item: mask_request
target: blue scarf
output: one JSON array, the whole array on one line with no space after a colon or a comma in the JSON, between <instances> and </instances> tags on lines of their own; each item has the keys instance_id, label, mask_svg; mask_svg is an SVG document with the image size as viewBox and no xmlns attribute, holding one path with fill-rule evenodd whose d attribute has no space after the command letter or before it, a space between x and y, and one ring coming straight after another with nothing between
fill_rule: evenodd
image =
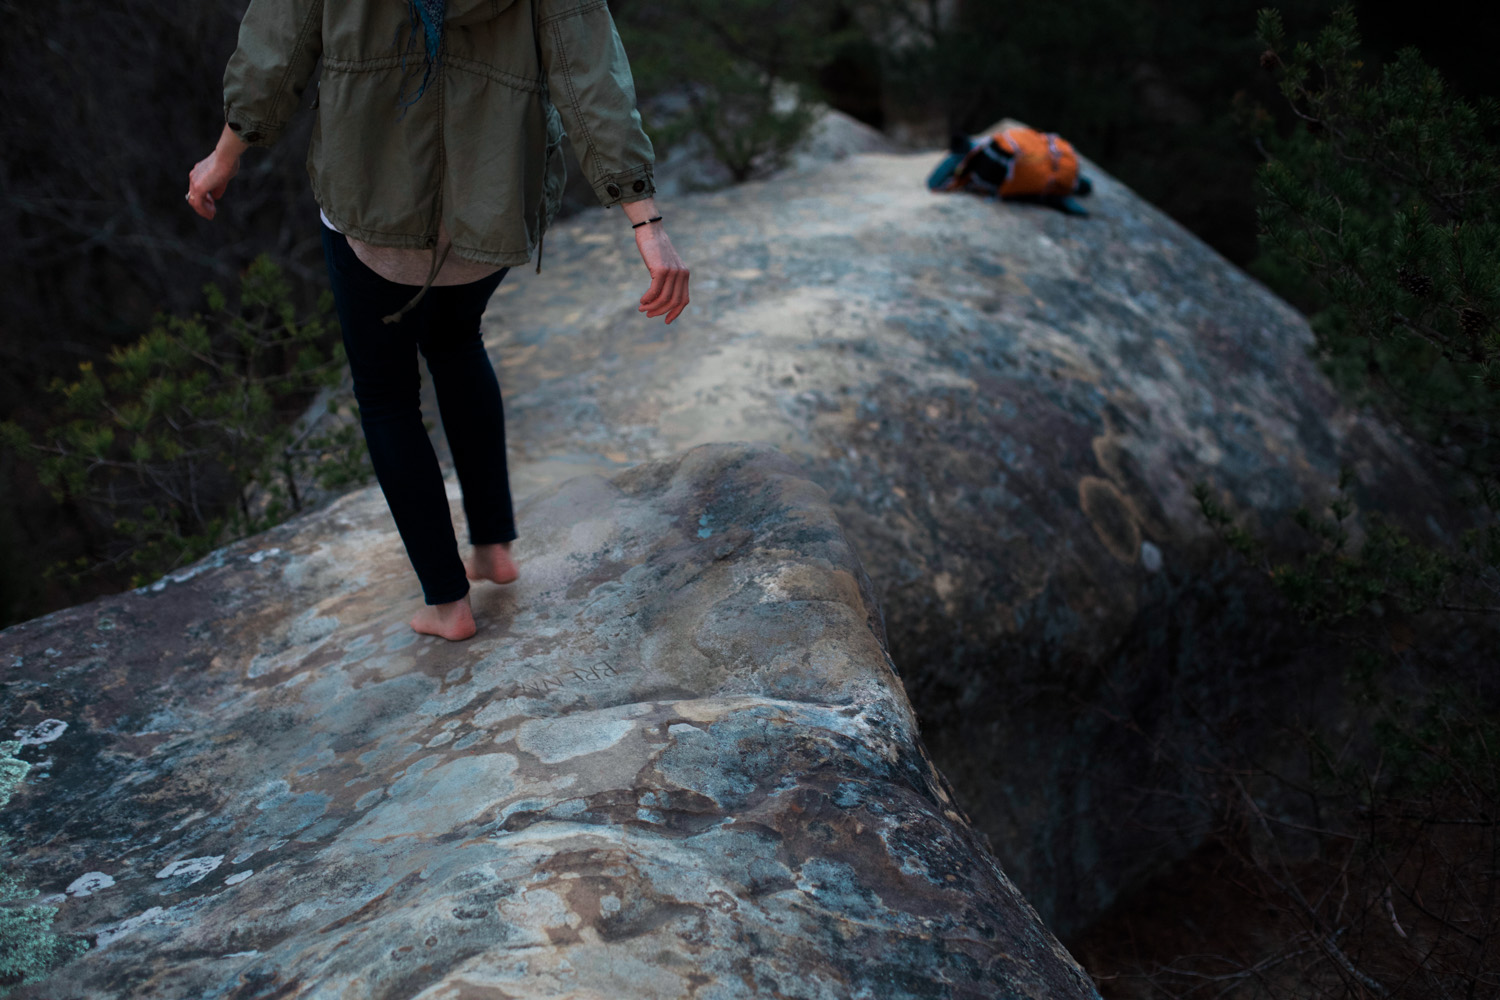
<instances>
[{"instance_id":1,"label":"blue scarf","mask_svg":"<svg viewBox=\"0 0 1500 1000\"><path fill-rule=\"evenodd\" d=\"M446 0L409 0L410 28L411 32L406 49L402 57L402 67L404 72L408 53L420 29L424 44L424 69L422 81L416 94L408 101L402 100L403 109L408 108L422 96L429 81L433 69L438 62L443 36L443 28L445 17ZM406 90L404 76L399 101Z\"/></svg>"}]
</instances>

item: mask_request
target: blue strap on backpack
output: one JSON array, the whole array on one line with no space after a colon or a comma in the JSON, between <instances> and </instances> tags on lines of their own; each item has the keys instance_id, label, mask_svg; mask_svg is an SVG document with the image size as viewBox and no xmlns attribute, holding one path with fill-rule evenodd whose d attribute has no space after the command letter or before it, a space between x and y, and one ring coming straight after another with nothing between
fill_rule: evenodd
<instances>
[{"instance_id":1,"label":"blue strap on backpack","mask_svg":"<svg viewBox=\"0 0 1500 1000\"><path fill-rule=\"evenodd\" d=\"M416 94L409 100L402 100L406 85L404 76L398 99L403 108L403 113L423 95L433 70L439 60L443 37L443 27L446 15L446 0L409 0L410 34L406 50L402 55L402 67L404 75L407 57L411 49L411 44L420 32L423 39L424 59L423 77Z\"/></svg>"}]
</instances>

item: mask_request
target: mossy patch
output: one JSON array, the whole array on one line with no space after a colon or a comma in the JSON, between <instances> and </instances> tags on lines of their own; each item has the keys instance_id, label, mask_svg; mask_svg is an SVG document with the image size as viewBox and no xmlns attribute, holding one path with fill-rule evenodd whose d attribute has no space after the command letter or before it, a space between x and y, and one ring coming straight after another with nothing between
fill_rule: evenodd
<instances>
[{"instance_id":1,"label":"mossy patch","mask_svg":"<svg viewBox=\"0 0 1500 1000\"><path fill-rule=\"evenodd\" d=\"M57 967L90 947L85 939L63 937L52 932L51 926L57 910L55 906L13 906L9 904L35 894L24 889L17 878L5 870L8 858L5 846L8 838L0 837L0 996L8 995L12 987L39 981ZM22 744L18 741L0 741L0 808L5 805L30 769L29 763L15 756Z\"/></svg>"}]
</instances>

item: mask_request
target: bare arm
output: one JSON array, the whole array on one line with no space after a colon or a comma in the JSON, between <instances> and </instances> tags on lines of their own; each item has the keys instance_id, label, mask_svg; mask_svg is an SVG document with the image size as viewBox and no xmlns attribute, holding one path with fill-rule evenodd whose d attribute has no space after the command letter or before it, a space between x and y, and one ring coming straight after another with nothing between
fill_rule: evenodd
<instances>
[{"instance_id":1,"label":"bare arm","mask_svg":"<svg viewBox=\"0 0 1500 1000\"><path fill-rule=\"evenodd\" d=\"M212 220L217 212L216 200L223 197L228 183L238 172L240 157L249 146L226 124L215 148L209 155L194 166L190 173L187 201L200 216Z\"/></svg>"},{"instance_id":2,"label":"bare arm","mask_svg":"<svg viewBox=\"0 0 1500 1000\"><path fill-rule=\"evenodd\" d=\"M229 180L237 174L241 154L251 145L273 146L279 140L300 99L322 52L321 20L324 0L251 0L239 27L238 43L226 67L224 86L225 127L213 152L191 170L188 203L204 218L213 219Z\"/></svg>"},{"instance_id":3,"label":"bare arm","mask_svg":"<svg viewBox=\"0 0 1500 1000\"><path fill-rule=\"evenodd\" d=\"M662 222L648 222L659 214L654 204L654 149L641 127L632 74L609 10L603 0L537 0L539 47L549 93L578 152L581 167L600 201L605 206L621 205L630 223L647 223L634 229L637 246L651 275L651 284L640 300L639 310L651 318L664 315L669 324L688 306L688 271L667 236Z\"/></svg>"},{"instance_id":4,"label":"bare arm","mask_svg":"<svg viewBox=\"0 0 1500 1000\"><path fill-rule=\"evenodd\" d=\"M641 299L638 309L652 319L665 313L668 325L679 316L689 303L689 271L668 238L662 221L637 226L634 231L638 248L651 276L651 285ZM644 223L658 215L653 196L621 205L631 224Z\"/></svg>"}]
</instances>

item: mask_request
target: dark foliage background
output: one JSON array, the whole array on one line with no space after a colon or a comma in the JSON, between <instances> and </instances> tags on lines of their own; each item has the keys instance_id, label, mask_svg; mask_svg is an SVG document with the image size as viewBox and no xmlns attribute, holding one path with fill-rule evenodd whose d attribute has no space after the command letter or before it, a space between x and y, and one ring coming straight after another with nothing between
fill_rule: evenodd
<instances>
[{"instance_id":1,"label":"dark foliage background","mask_svg":"<svg viewBox=\"0 0 1500 1000\"><path fill-rule=\"evenodd\" d=\"M39 422L52 405L44 386L144 333L158 311L184 315L202 307L202 287L209 279L231 287L256 254L267 251L291 278L301 305L310 306L325 282L304 162L310 115L301 116L277 148L249 153L216 222L199 219L181 202L187 172L210 148L222 123L220 85L246 0L119 0L115 3L0 0L6 28L0 38L0 268L0 419ZM746 36L785 74L822 94L834 106L919 146L941 146L950 130L977 131L1006 114L1064 133L1096 160L1240 265L1256 256L1252 177L1259 156L1233 116L1236 93L1270 100L1270 81L1257 69L1253 0L1076 0L1032 5L966 0L807 0L797 6L797 32L816 22L840 44L778 46L777 34L724 32L726 46ZM24 619L93 595L22 569L56 562L103 545L98 529L68 504L58 505L9 454L0 453L0 623ZM1417 19L1392 3L1361 5L1362 30L1374 59L1413 43L1463 92L1484 85L1483 53L1446 19ZM613 0L623 33L661 30L661 9L645 0ZM1333 0L1294 0L1282 8L1293 33L1325 16ZM747 0L723 3L695 2L706 23L739 15ZM99 580L93 587L123 586L123 580ZM649 71L640 89L650 97Z\"/></svg>"},{"instance_id":2,"label":"dark foliage background","mask_svg":"<svg viewBox=\"0 0 1500 1000\"><path fill-rule=\"evenodd\" d=\"M246 0L117 0L109 5L63 0L0 1L0 268L0 419L38 424L53 410L45 386L143 335L159 312L184 315L204 309L203 284L233 286L257 254L268 252L290 278L299 306L310 309L325 285L313 203L303 165L311 116L303 114L275 149L248 153L215 222L199 219L182 201L188 171L212 146L222 125L220 86ZM1272 72L1261 66L1255 12L1266 0L1058 0L1040 5L984 0L801 0L795 17L744 26L745 10L778 6L781 0L611 0L624 36L672 30L666 11L688 11L699 25L695 45L718 36L742 58L765 61L844 111L919 149L943 146L952 131L976 132L1006 115L1064 134L1092 159L1187 226L1234 263L1251 268L1306 310L1321 307L1317 297L1259 255L1255 174L1264 157L1244 121L1256 102L1275 108L1282 136L1292 128ZM107 542L82 511L55 501L11 453L0 448L0 627L124 586L126 579L95 579L87 589L43 580L35 569L99 549ZM1488 50L1452 12L1427 17L1394 3L1359 3L1361 55L1373 65L1392 62L1402 47L1414 46L1458 94L1476 98L1493 92ZM1327 22L1336 0L1287 0L1279 4L1289 35L1305 37ZM1209 852L1191 858L1178 886L1213 885L1223 860ZM684 82L651 70L650 45L640 46L642 98ZM1190 902L1146 894L1129 904L1163 913ZM1225 896L1204 890L1200 910L1223 916ZM818 33L818 44L789 44L786 32ZM1170 931L1157 930L1159 954L1171 952ZM1258 906L1255 886L1242 886L1244 907Z\"/></svg>"},{"instance_id":3,"label":"dark foliage background","mask_svg":"<svg viewBox=\"0 0 1500 1000\"><path fill-rule=\"evenodd\" d=\"M0 267L0 418L39 423L53 406L45 387L54 378L76 378L80 365L144 335L157 311L184 315L204 308L203 285L211 279L231 288L256 254L267 251L291 277L302 305L311 306L324 285L316 213L303 165L311 120L304 114L277 148L248 155L215 223L198 218L183 202L188 170L211 149L223 124L221 95L224 66L234 47L244 0L124 0L107 4L54 0L25 4L0 0L5 29L0 35ZM19 620L126 585L128 577L95 579L86 590L41 578L36 569L98 549L105 543L98 526L72 505L58 505L11 453L0 449L0 624Z\"/></svg>"}]
</instances>

